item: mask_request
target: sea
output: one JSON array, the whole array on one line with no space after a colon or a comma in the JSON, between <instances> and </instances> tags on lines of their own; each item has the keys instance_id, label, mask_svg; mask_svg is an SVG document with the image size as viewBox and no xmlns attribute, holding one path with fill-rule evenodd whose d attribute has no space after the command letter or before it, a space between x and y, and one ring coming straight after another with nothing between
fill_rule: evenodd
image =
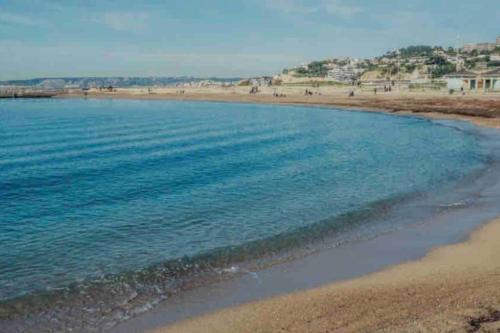
<instances>
[{"instance_id":1,"label":"sea","mask_svg":"<svg viewBox=\"0 0 500 333\"><path fill-rule=\"evenodd\" d=\"M397 223L372 223L403 203L449 188L464 186L497 160L471 124L378 113L313 107L188 101L93 99L0 99L0 331L102 331L151 309L183 291L288 261L315 251L383 233L398 227ZM447 204L452 205L458 200L452 197Z\"/></svg>"}]
</instances>

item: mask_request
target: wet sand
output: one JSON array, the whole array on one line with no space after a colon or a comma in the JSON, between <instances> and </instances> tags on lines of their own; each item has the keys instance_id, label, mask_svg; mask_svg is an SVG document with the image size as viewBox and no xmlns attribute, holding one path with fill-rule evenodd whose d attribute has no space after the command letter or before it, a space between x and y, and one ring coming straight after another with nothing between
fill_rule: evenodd
<instances>
[{"instance_id":1,"label":"wet sand","mask_svg":"<svg viewBox=\"0 0 500 333\"><path fill-rule=\"evenodd\" d=\"M496 219L474 232L467 242L442 247L431 251L422 259L398 265L359 278L336 283L225 309L154 330L156 332L397 332L500 332L500 219ZM301 104L350 108L398 113L404 115L417 113L432 118L456 119L467 120L481 126L500 128L500 99L499 95L456 96L417 94L394 94L382 96L372 96L365 94L351 99L340 96L301 96L297 94L278 98L268 94L257 95L229 92L203 92L193 90L182 94L175 91L159 93L153 95L133 92L94 93L89 96L100 98L154 98L184 100L204 100L257 103Z\"/></svg>"}]
</instances>

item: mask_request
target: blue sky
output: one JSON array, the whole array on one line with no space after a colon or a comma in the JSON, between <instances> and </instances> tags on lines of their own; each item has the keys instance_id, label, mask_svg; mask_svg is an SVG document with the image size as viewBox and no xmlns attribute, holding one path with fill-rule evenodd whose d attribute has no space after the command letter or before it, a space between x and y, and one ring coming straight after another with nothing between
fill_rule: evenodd
<instances>
[{"instance_id":1,"label":"blue sky","mask_svg":"<svg viewBox=\"0 0 500 333\"><path fill-rule=\"evenodd\" d=\"M496 0L351 0L161 0L120 0L55 1L33 0L0 0L0 79L67 76L222 76L226 77L260 75L279 72L282 68L310 60L344 56L371 57L392 49L413 44L456 45L459 34L462 42L493 41L500 32L500 3Z\"/></svg>"}]
</instances>

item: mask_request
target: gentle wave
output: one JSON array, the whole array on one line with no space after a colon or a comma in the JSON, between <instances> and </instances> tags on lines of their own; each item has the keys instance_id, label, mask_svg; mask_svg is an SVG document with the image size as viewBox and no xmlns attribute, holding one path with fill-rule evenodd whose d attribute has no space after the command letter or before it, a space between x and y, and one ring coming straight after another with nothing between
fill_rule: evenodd
<instances>
[{"instance_id":1,"label":"gentle wave","mask_svg":"<svg viewBox=\"0 0 500 333\"><path fill-rule=\"evenodd\" d=\"M21 167L45 160L64 160L70 157L84 158L88 155L93 154L98 154L122 150L126 150L127 148L142 149L145 151L149 148L154 148L158 147L169 148L175 146L171 144L183 145L190 145L203 140L215 138L218 139L229 139L233 136L258 133L257 131L252 131L263 125L255 125L251 127L244 128L235 133L232 126L222 127L210 129L202 126L193 128L191 127L177 131L169 131L163 132L153 135L152 134L135 136L127 135L118 139L109 140L87 141L79 146L67 146L61 149L60 147L43 150L38 149L32 154L23 157L9 156L0 162L0 167L7 166ZM26 152L19 152L19 155L26 155Z\"/></svg>"},{"instance_id":2,"label":"gentle wave","mask_svg":"<svg viewBox=\"0 0 500 333\"><path fill-rule=\"evenodd\" d=\"M6 135L0 144L0 148L13 148L9 151L14 151L17 149L30 148L37 148L52 147L57 148L58 144L75 143L83 142L94 139L103 139L127 136L131 134L136 134L150 133L161 130L174 130L192 127L202 124L206 126L206 121L200 120L193 120L193 121L177 123L153 123L147 122L143 124L113 126L107 127L92 127L92 131L87 127L78 126L76 131L70 131L66 128L60 129L55 133L39 133L38 131L30 132L22 132Z\"/></svg>"}]
</instances>

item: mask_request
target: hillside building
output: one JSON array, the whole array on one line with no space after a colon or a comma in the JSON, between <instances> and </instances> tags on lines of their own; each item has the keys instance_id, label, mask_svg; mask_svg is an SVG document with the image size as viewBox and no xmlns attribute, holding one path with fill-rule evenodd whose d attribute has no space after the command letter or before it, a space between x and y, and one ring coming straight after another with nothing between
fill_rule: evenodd
<instances>
[{"instance_id":1,"label":"hillside building","mask_svg":"<svg viewBox=\"0 0 500 333\"><path fill-rule=\"evenodd\" d=\"M463 46L462 51L466 53L471 53L469 52L476 51L481 52L486 51L490 52L494 50L496 47L500 47L500 37L499 35L494 43L485 43L467 44Z\"/></svg>"},{"instance_id":2,"label":"hillside building","mask_svg":"<svg viewBox=\"0 0 500 333\"><path fill-rule=\"evenodd\" d=\"M331 69L327 73L327 79L337 82L351 84L358 79L360 75L363 71L362 69L356 68L350 65L345 66L337 66Z\"/></svg>"}]
</instances>

